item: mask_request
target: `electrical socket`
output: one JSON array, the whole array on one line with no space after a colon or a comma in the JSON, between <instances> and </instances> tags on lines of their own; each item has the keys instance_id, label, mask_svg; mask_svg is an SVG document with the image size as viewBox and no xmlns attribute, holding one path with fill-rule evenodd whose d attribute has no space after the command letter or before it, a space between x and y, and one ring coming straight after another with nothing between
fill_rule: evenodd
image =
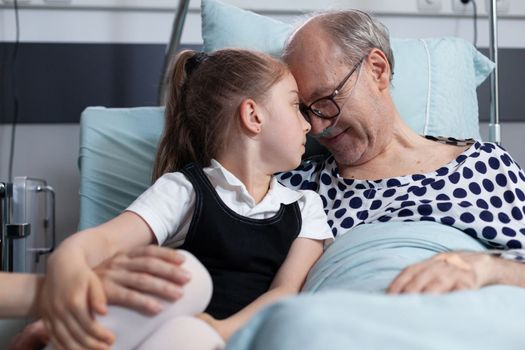
<instances>
[{"instance_id":1,"label":"electrical socket","mask_svg":"<svg viewBox=\"0 0 525 350\"><path fill-rule=\"evenodd\" d=\"M452 10L454 13L465 14L471 14L473 13L473 9L474 7L472 1L470 1L466 4L464 3L460 0L451 0L452 2ZM477 2L476 5L480 5ZM478 10L479 12L479 7Z\"/></svg>"},{"instance_id":2,"label":"electrical socket","mask_svg":"<svg viewBox=\"0 0 525 350\"><path fill-rule=\"evenodd\" d=\"M44 0L44 3L51 5L70 5L72 1L70 0Z\"/></svg>"},{"instance_id":3,"label":"electrical socket","mask_svg":"<svg viewBox=\"0 0 525 350\"><path fill-rule=\"evenodd\" d=\"M417 7L419 11L427 13L437 13L441 11L441 7L442 5L441 0L418 0L417 3Z\"/></svg>"},{"instance_id":4,"label":"electrical socket","mask_svg":"<svg viewBox=\"0 0 525 350\"><path fill-rule=\"evenodd\" d=\"M32 1L30 0L18 0L18 4L21 5L29 4ZM3 0L3 3L9 5L14 5L14 0Z\"/></svg>"},{"instance_id":5,"label":"electrical socket","mask_svg":"<svg viewBox=\"0 0 525 350\"><path fill-rule=\"evenodd\" d=\"M452 12L460 14L473 14L473 4L470 0L466 5L460 0L452 0ZM508 13L509 10L510 0L496 0L498 14ZM493 0L485 0L485 13L489 14L490 10L490 2ZM480 2L479 0L475 3L478 7L478 15L480 12Z\"/></svg>"}]
</instances>

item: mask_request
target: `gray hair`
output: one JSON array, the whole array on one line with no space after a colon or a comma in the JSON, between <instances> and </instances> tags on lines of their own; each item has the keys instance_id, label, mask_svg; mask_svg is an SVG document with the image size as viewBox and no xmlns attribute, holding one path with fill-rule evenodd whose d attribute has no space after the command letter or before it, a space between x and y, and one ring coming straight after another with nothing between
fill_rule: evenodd
<instances>
[{"instance_id":1,"label":"gray hair","mask_svg":"<svg viewBox=\"0 0 525 350\"><path fill-rule=\"evenodd\" d=\"M391 73L390 80L392 80L394 69L394 58L390 43L388 29L379 21L365 12L357 10L343 10L314 14L311 20L316 22L322 28L343 51L345 55L345 61L350 65L357 63L361 58L365 56L374 48L381 50L386 56L390 67ZM284 61L290 55L293 50L293 38L297 30L289 37L282 54Z\"/></svg>"}]
</instances>

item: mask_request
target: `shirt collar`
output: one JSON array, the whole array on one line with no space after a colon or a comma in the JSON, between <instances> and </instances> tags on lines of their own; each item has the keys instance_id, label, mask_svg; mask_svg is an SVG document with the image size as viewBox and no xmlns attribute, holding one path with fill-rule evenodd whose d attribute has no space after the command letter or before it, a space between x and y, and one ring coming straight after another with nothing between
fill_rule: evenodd
<instances>
[{"instance_id":1,"label":"shirt collar","mask_svg":"<svg viewBox=\"0 0 525 350\"><path fill-rule=\"evenodd\" d=\"M210 166L207 169L208 175L212 177L222 186L231 188L232 190L236 190L244 196L250 199L254 206L255 202L252 196L250 195L245 186L237 177L225 168L216 160L212 158ZM264 202L271 201L274 203L290 204L302 197L302 193L288 188L279 183L276 177L272 176L270 183L269 190L267 194L259 204Z\"/></svg>"}]
</instances>

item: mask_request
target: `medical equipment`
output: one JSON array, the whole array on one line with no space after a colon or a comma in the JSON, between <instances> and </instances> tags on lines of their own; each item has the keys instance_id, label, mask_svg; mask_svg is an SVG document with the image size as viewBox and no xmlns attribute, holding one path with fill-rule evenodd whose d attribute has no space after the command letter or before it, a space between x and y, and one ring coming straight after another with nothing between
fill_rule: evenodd
<instances>
[{"instance_id":1,"label":"medical equipment","mask_svg":"<svg viewBox=\"0 0 525 350\"><path fill-rule=\"evenodd\" d=\"M47 185L45 180L22 177L15 177L12 183L0 182L0 196L1 262L1 270L6 272L41 273L45 271L45 262L42 258L53 251L55 243L55 196L53 188Z\"/></svg>"}]
</instances>

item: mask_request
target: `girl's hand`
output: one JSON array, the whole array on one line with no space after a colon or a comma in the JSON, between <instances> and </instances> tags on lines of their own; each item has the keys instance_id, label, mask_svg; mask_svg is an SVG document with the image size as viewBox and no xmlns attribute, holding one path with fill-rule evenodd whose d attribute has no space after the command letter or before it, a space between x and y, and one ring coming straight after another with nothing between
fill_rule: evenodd
<instances>
[{"instance_id":1,"label":"girl's hand","mask_svg":"<svg viewBox=\"0 0 525 350\"><path fill-rule=\"evenodd\" d=\"M189 273L180 266L184 261L184 255L171 248L150 245L132 249L129 253L119 253L105 261L94 269L101 281L109 304L114 304L134 309L147 314L156 314L162 307L154 295L171 301L178 300L183 294L182 286L190 280Z\"/></svg>"},{"instance_id":2,"label":"girl's hand","mask_svg":"<svg viewBox=\"0 0 525 350\"><path fill-rule=\"evenodd\" d=\"M62 259L60 255L51 256L48 262L48 270L43 288L40 297L40 311L45 325L50 335L51 343L56 350L65 349L69 350L84 349L109 349L114 337L111 333L95 322L94 317L91 310L100 314L106 314L106 300L102 284L97 276L87 264L79 259L73 259L71 253L67 259Z\"/></svg>"},{"instance_id":3,"label":"girl's hand","mask_svg":"<svg viewBox=\"0 0 525 350\"><path fill-rule=\"evenodd\" d=\"M387 289L387 293L393 294L408 293L445 293L462 290L477 289L494 282L493 269L495 258L489 254L476 252L448 252L438 254L431 258L410 266L405 269L398 275Z\"/></svg>"}]
</instances>

